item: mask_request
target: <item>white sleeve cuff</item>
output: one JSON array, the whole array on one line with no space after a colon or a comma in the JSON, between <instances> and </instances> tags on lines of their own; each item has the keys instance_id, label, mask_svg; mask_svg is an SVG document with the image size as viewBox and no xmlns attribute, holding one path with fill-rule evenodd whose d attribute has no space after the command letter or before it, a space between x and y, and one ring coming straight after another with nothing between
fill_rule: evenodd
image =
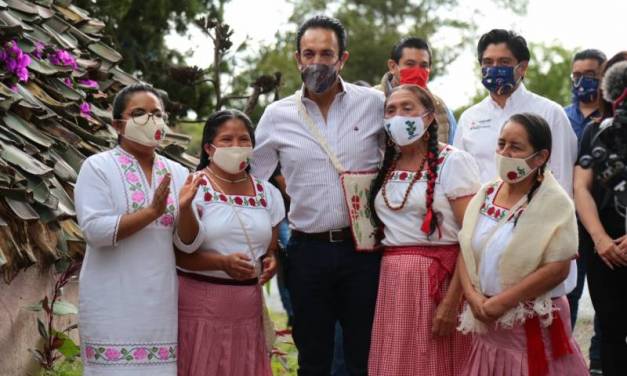
<instances>
[{"instance_id":1,"label":"white sleeve cuff","mask_svg":"<svg viewBox=\"0 0 627 376\"><path fill-rule=\"evenodd\" d=\"M197 221L198 227L198 232L194 240L189 244L185 244L180 238L177 230L175 231L174 236L174 244L178 250L189 254L197 251L200 247L204 239L204 230L201 223Z\"/></svg>"}]
</instances>

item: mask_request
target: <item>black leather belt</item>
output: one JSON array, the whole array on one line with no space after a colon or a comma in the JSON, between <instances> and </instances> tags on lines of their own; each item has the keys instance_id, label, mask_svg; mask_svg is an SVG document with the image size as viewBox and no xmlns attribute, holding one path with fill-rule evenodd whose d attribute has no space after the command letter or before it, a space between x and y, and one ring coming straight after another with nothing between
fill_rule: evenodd
<instances>
[{"instance_id":1,"label":"black leather belt","mask_svg":"<svg viewBox=\"0 0 627 376\"><path fill-rule=\"evenodd\" d=\"M292 230L292 236L299 237L306 239L316 240L321 241L332 243L337 243L352 240L351 228L347 227L345 228L315 233L307 233L300 231L296 230Z\"/></svg>"}]
</instances>

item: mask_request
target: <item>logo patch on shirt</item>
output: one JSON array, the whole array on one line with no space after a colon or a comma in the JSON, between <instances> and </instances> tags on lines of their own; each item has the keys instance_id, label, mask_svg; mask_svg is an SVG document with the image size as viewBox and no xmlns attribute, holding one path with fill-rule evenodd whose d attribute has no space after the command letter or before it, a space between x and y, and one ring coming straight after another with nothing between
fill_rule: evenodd
<instances>
[{"instance_id":1,"label":"logo patch on shirt","mask_svg":"<svg viewBox=\"0 0 627 376\"><path fill-rule=\"evenodd\" d=\"M469 128L471 130L476 130L486 128L490 128L490 124L492 121L492 119L480 119L482 120L471 121Z\"/></svg>"}]
</instances>

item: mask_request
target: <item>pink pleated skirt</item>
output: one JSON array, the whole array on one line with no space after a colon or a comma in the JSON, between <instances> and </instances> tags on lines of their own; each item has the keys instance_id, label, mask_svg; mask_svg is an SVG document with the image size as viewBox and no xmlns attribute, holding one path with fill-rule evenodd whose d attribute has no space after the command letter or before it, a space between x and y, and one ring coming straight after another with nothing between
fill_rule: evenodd
<instances>
[{"instance_id":1,"label":"pink pleated skirt","mask_svg":"<svg viewBox=\"0 0 627 376\"><path fill-rule=\"evenodd\" d=\"M510 329L505 329L492 325L485 334L473 336L473 343L470 357L462 375L467 376L529 376L527 361L527 339L524 325L518 325ZM564 296L553 301L554 306L560 310L553 314L559 314L562 320L565 332L572 350L572 354L565 355L553 360L551 343L548 328L542 328L542 337L545 348L545 353L548 364L548 376L589 376L585 361L576 342L572 336L568 301Z\"/></svg>"},{"instance_id":2,"label":"pink pleated skirt","mask_svg":"<svg viewBox=\"0 0 627 376\"><path fill-rule=\"evenodd\" d=\"M429 293L429 269L432 259L419 255L383 255L378 293L369 359L369 376L458 376L469 355L471 346L471 338L456 331L452 335L445 337L434 337L431 332L436 305ZM440 290L443 297L450 280L446 280ZM437 247L433 247L433 251L437 253Z\"/></svg>"},{"instance_id":3,"label":"pink pleated skirt","mask_svg":"<svg viewBox=\"0 0 627 376\"><path fill-rule=\"evenodd\" d=\"M178 376L263 376L272 375L270 360L265 347L261 310L262 292L260 286L234 286L215 284L179 276L178 361Z\"/></svg>"}]
</instances>

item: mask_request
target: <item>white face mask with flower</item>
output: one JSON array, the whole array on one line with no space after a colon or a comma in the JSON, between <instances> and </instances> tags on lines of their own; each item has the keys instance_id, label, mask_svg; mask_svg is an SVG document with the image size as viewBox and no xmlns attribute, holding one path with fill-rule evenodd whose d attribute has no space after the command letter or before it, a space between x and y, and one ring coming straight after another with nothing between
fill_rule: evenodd
<instances>
[{"instance_id":1,"label":"white face mask with flower","mask_svg":"<svg viewBox=\"0 0 627 376\"><path fill-rule=\"evenodd\" d=\"M537 167L531 168L527 162L530 159L534 157L537 153L537 151L526 158L516 158L506 157L496 153L496 164L498 173L501 179L506 182L512 184L522 181L537 169Z\"/></svg>"}]
</instances>

